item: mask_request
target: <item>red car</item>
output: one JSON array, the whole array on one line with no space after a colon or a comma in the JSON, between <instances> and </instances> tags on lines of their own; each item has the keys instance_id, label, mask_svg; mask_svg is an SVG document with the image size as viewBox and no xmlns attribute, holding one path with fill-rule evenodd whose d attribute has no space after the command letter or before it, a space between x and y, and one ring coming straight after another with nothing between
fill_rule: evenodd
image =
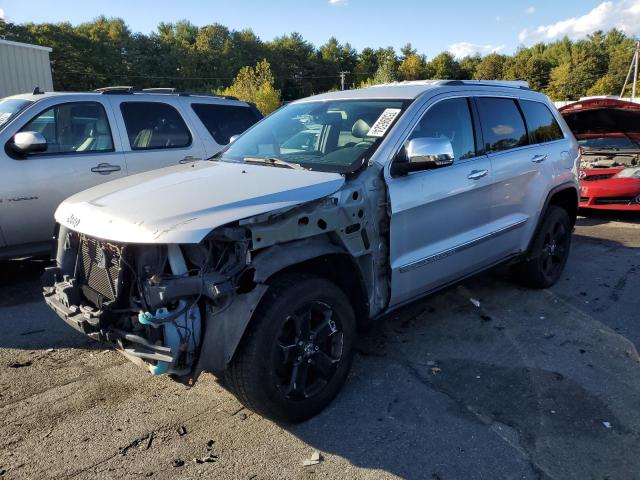
<instances>
[{"instance_id":1,"label":"red car","mask_svg":"<svg viewBox=\"0 0 640 480\"><path fill-rule=\"evenodd\" d=\"M581 182L580 208L608 210L625 210L640 211L640 104L609 98L594 98L580 101L558 109L581 145L582 157L580 176Z\"/></svg>"}]
</instances>

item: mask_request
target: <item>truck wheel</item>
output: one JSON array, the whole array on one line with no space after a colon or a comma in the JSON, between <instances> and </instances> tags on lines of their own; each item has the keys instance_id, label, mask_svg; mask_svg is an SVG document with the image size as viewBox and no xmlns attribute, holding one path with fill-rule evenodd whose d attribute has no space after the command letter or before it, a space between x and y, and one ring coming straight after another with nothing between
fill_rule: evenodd
<instances>
[{"instance_id":1,"label":"truck wheel","mask_svg":"<svg viewBox=\"0 0 640 480\"><path fill-rule=\"evenodd\" d=\"M266 417L283 422L300 422L317 414L335 397L345 381L352 363L356 333L356 325L354 311L345 293L333 283L321 277L301 274L288 274L275 278L257 309L238 350L225 374L226 383L246 407Z\"/></svg>"},{"instance_id":2,"label":"truck wheel","mask_svg":"<svg viewBox=\"0 0 640 480\"><path fill-rule=\"evenodd\" d=\"M540 229L535 235L526 259L515 266L515 273L524 284L533 288L546 288L555 284L562 274L568 258L570 249L572 228L568 214L563 208L556 206L550 206L545 215Z\"/></svg>"}]
</instances>

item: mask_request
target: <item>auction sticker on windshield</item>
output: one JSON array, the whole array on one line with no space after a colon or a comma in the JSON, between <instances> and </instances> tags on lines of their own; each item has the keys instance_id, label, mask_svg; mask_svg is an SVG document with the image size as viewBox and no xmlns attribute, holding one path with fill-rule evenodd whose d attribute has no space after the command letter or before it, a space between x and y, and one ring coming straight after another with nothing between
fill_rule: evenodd
<instances>
[{"instance_id":1,"label":"auction sticker on windshield","mask_svg":"<svg viewBox=\"0 0 640 480\"><path fill-rule=\"evenodd\" d=\"M367 136L376 137L380 137L384 136L386 132L401 111L401 109L395 108L386 108L382 113L371 128L367 134Z\"/></svg>"}]
</instances>

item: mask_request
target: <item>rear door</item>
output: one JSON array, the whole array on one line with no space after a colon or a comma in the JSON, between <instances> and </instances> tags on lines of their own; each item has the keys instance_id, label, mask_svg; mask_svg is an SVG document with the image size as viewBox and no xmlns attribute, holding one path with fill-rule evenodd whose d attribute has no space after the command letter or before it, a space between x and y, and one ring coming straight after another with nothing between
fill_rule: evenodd
<instances>
[{"instance_id":1,"label":"rear door","mask_svg":"<svg viewBox=\"0 0 640 480\"><path fill-rule=\"evenodd\" d=\"M561 144L551 141L562 134L550 111L543 103L519 100L515 98L479 97L476 100L481 121L486 150L491 161L494 176L492 221L496 231L502 232L492 241L490 254L499 257L505 257L519 252L525 249L537 220L542 198L554 176L553 161L561 156ZM525 117L530 121L525 123Z\"/></svg>"},{"instance_id":2,"label":"rear door","mask_svg":"<svg viewBox=\"0 0 640 480\"><path fill-rule=\"evenodd\" d=\"M392 272L391 305L402 303L480 268L487 263L483 250L490 237L491 194L492 176L490 160L480 150L476 142L478 132L474 125L470 99L466 97L456 97L437 100L429 106L405 141L421 137L447 137L452 143L455 158L454 164L443 168L411 173L405 176L391 177L388 168L385 174L391 204L390 251Z\"/></svg>"},{"instance_id":3,"label":"rear door","mask_svg":"<svg viewBox=\"0 0 640 480\"><path fill-rule=\"evenodd\" d=\"M93 100L60 103L44 107L23 125L12 125L11 136L19 131L36 131L43 134L48 144L47 151L22 158L12 154L10 148L5 148L5 154L0 157L1 168L0 183L0 215L4 237L8 246L47 241L52 236L55 210L63 200L73 194L90 187L126 175L126 167L118 138L113 129L113 116L108 103L101 98Z\"/></svg>"},{"instance_id":4,"label":"rear door","mask_svg":"<svg viewBox=\"0 0 640 480\"><path fill-rule=\"evenodd\" d=\"M111 97L114 109L118 114L118 121L122 134L122 141L125 151L125 157L129 174L133 174L177 164L203 159L204 155L204 149L201 139L194 130L184 119L177 97L167 95L166 100L149 99L142 95L132 95L119 98Z\"/></svg>"}]
</instances>

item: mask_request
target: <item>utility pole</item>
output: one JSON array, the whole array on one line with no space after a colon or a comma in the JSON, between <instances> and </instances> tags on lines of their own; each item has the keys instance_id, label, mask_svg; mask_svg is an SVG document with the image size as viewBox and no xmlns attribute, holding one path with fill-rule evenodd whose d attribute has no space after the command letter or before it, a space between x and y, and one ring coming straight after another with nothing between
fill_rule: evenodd
<instances>
[{"instance_id":1,"label":"utility pole","mask_svg":"<svg viewBox=\"0 0 640 480\"><path fill-rule=\"evenodd\" d=\"M632 61L621 92L620 97L623 97L627 85L633 71L632 97L630 99L634 100L636 96L636 91L638 76L639 65L640 55L640 41L636 42L636 47Z\"/></svg>"},{"instance_id":2,"label":"utility pole","mask_svg":"<svg viewBox=\"0 0 640 480\"><path fill-rule=\"evenodd\" d=\"M340 72L341 86L341 90L345 90L345 75L351 73L347 71L342 71Z\"/></svg>"}]
</instances>

